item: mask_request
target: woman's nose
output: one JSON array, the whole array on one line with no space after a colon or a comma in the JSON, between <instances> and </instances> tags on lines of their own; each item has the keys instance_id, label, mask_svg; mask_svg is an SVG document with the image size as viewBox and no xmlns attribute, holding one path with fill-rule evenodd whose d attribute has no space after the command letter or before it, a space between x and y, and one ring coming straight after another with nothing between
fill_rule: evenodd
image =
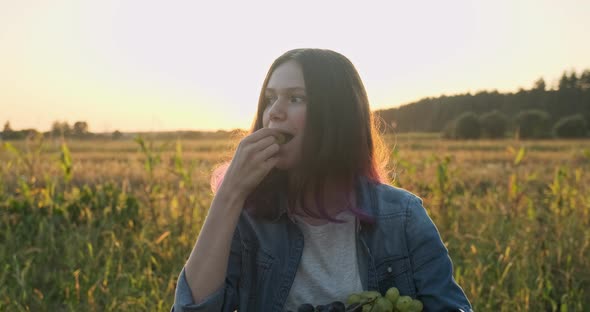
<instances>
[{"instance_id":1,"label":"woman's nose","mask_svg":"<svg viewBox=\"0 0 590 312\"><path fill-rule=\"evenodd\" d=\"M286 115L285 108L282 102L283 100L279 97L272 105L269 112L269 116L271 120L281 120L285 119Z\"/></svg>"}]
</instances>

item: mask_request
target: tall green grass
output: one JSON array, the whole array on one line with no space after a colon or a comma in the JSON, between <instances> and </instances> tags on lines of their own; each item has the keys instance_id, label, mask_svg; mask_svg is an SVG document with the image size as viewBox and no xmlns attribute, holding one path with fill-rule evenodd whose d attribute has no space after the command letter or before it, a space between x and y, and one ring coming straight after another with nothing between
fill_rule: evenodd
<instances>
[{"instance_id":1,"label":"tall green grass","mask_svg":"<svg viewBox=\"0 0 590 312\"><path fill-rule=\"evenodd\" d=\"M231 154L232 141L153 142L139 137L133 142L93 145L87 142L43 142L42 137L25 142L5 142L0 149L0 311L168 311L173 301L176 278L196 239L212 197L208 184L209 174L215 164ZM509 141L471 143L445 142L435 137L401 137L396 140L388 139L392 147L391 164L395 170L390 177L391 184L406 188L422 197L444 240L454 261L455 277L466 293L477 311L586 311L590 310L590 163L590 143L560 141L525 144ZM100 156L101 163L84 155L90 151ZM122 158L128 158L123 166L118 165Z\"/></svg>"}]
</instances>

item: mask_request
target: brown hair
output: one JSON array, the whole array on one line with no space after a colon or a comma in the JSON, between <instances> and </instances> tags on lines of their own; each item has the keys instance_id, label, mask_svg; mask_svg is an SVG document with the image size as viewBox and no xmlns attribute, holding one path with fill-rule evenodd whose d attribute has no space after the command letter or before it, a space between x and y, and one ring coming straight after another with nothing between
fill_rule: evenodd
<instances>
[{"instance_id":1,"label":"brown hair","mask_svg":"<svg viewBox=\"0 0 590 312\"><path fill-rule=\"evenodd\" d=\"M280 191L286 191L290 213L297 204L310 216L339 222L328 214L328 207L337 206L348 210L365 221L371 221L356 204L355 187L359 177L364 177L373 182L381 182L386 176L385 168L387 157L374 117L370 111L368 99L364 86L354 65L344 56L334 51L321 49L295 49L285 53L275 60L269 69L260 93L257 113L251 129L251 133L263 128L263 114L265 106L265 90L271 75L278 66L290 60L297 62L302 68L305 83L307 99L306 123L304 132L301 161L297 164L292 176L288 177L285 171L274 168L248 197L245 208L253 215L270 218L276 216ZM221 169L212 177L212 185L218 186L225 169Z\"/></svg>"}]
</instances>

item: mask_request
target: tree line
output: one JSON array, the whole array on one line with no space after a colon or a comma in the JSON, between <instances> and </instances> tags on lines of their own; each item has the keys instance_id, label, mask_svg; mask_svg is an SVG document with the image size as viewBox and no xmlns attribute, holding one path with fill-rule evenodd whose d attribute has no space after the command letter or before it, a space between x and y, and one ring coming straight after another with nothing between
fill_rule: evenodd
<instances>
[{"instance_id":1,"label":"tree line","mask_svg":"<svg viewBox=\"0 0 590 312\"><path fill-rule=\"evenodd\" d=\"M5 140L15 140L24 139L31 136L40 135L47 137L71 137L83 139L98 136L98 135L90 132L89 129L88 123L84 121L78 121L71 125L67 122L63 121L54 121L50 131L45 132L41 132L35 129L26 129L16 130L12 128L10 121L6 121L4 125L1 138Z\"/></svg>"},{"instance_id":2,"label":"tree line","mask_svg":"<svg viewBox=\"0 0 590 312\"><path fill-rule=\"evenodd\" d=\"M62 138L85 139L110 139L115 140L128 139L132 139L138 135L145 134L140 132L122 132L118 130L106 133L100 133L90 132L89 125L86 121L77 121L72 124L65 121L53 121L50 131L42 132L35 129L26 129L16 130L12 128L10 121L6 121L0 134L0 138L4 140L20 140L36 136L42 136L45 138ZM230 131L221 130L215 131L183 131L151 132L149 134L151 139L159 139L163 140L178 139L193 139L208 138L213 139L234 137L242 130L235 129Z\"/></svg>"},{"instance_id":3,"label":"tree line","mask_svg":"<svg viewBox=\"0 0 590 312\"><path fill-rule=\"evenodd\" d=\"M450 96L442 96L434 98L426 98L413 103L395 108L376 111L376 113L386 124L385 130L398 133L407 132L441 132L443 137L475 139L483 137L496 138L515 136L522 138L577 137L590 137L589 129L590 117L590 69L578 74L574 70L570 73L564 72L555 88L548 89L543 78L539 78L529 90L521 89L514 93L500 93L496 91L482 91L473 95L469 93Z\"/></svg>"},{"instance_id":4,"label":"tree line","mask_svg":"<svg viewBox=\"0 0 590 312\"><path fill-rule=\"evenodd\" d=\"M585 70L578 75L574 70L570 73L564 72L557 86L549 90L543 78L539 78L529 90L521 89L514 93L500 93L496 91L482 91L473 95L469 93L450 96L430 97L400 107L375 111L376 115L386 123L385 131L398 133L409 132L439 132L445 138L467 139L488 138L502 138L508 136L522 138L548 138L552 137L565 138L590 137L590 70ZM63 137L84 139L99 138L121 139L125 137L133 137L135 133L123 133L117 130L111 133L91 133L86 121L77 121L71 125L67 122L57 120L53 123L50 131L41 133L34 129L13 130L7 120L0 137L5 140L16 140L39 134L56 138ZM174 138L191 139L207 137L230 137L239 129L229 131L204 132L200 131L183 131L161 132L154 134L158 140Z\"/></svg>"}]
</instances>

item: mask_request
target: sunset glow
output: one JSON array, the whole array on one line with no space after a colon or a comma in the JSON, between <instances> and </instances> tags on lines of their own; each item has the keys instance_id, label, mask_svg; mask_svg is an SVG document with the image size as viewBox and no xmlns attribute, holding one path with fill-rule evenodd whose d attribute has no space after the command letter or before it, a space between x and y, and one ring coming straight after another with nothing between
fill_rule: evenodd
<instances>
[{"instance_id":1,"label":"sunset glow","mask_svg":"<svg viewBox=\"0 0 590 312\"><path fill-rule=\"evenodd\" d=\"M54 120L88 121L91 131L211 130L249 127L253 117L260 88L268 67L277 56L292 48L311 47L332 49L350 58L363 78L373 109L393 107L426 97L495 89L505 93L531 87L535 80L542 76L552 88L563 71L590 69L590 42L587 38L590 27L590 1L498 1L490 2L458 1L432 1L428 2L386 1L376 4L341 1L299 1L290 3L249 1L231 3L188 1L28 1L0 1L0 122L10 121L14 129L31 128L47 131Z\"/></svg>"}]
</instances>

